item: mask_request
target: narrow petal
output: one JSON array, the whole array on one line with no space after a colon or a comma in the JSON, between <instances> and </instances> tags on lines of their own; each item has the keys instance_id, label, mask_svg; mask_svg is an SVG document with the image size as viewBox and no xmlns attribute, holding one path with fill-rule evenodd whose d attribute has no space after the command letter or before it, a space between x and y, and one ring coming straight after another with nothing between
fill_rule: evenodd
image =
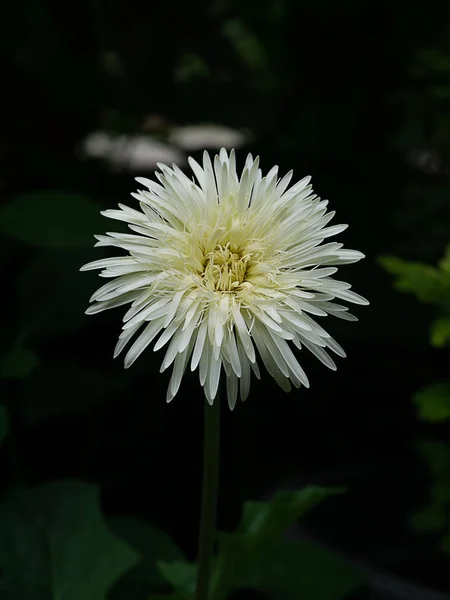
<instances>
[{"instance_id":1,"label":"narrow petal","mask_svg":"<svg viewBox=\"0 0 450 600\"><path fill-rule=\"evenodd\" d=\"M230 410L234 410L236 404L238 388L238 380L237 376L232 372L228 378L227 376L227 397Z\"/></svg>"},{"instance_id":2,"label":"narrow petal","mask_svg":"<svg viewBox=\"0 0 450 600\"><path fill-rule=\"evenodd\" d=\"M158 334L163 328L163 318L150 322L138 338L133 344L125 356L125 368L129 368L133 363Z\"/></svg>"}]
</instances>

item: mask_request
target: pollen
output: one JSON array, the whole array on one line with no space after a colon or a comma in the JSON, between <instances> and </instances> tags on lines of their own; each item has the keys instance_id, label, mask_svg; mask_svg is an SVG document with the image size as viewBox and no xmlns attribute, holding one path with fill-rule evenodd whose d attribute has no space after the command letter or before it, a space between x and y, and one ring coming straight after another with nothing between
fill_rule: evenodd
<instances>
[{"instance_id":1,"label":"pollen","mask_svg":"<svg viewBox=\"0 0 450 600\"><path fill-rule=\"evenodd\" d=\"M224 292L231 292L235 291L245 282L247 273L248 266L251 256L248 254L244 255L237 246L228 242L225 246L217 245L213 251L209 252L205 255L204 266L202 277L204 284L211 290Z\"/></svg>"}]
</instances>

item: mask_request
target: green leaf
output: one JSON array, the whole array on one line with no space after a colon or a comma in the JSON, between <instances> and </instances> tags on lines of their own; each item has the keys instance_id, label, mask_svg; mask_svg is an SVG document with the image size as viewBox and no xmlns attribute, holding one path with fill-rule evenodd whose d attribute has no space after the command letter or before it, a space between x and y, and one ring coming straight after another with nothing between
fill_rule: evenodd
<instances>
[{"instance_id":1,"label":"green leaf","mask_svg":"<svg viewBox=\"0 0 450 600\"><path fill-rule=\"evenodd\" d=\"M421 440L417 445L418 450L422 457L427 463L433 475L439 478L447 478L450 472L450 446L444 443L425 440Z\"/></svg>"},{"instance_id":2,"label":"green leaf","mask_svg":"<svg viewBox=\"0 0 450 600\"><path fill-rule=\"evenodd\" d=\"M443 347L449 343L450 343L450 317L438 319L432 323L430 335L431 340L431 344L436 347Z\"/></svg>"},{"instance_id":3,"label":"green leaf","mask_svg":"<svg viewBox=\"0 0 450 600\"><path fill-rule=\"evenodd\" d=\"M0 404L0 444L8 434L10 427L10 422L8 412L5 406Z\"/></svg>"},{"instance_id":4,"label":"green leaf","mask_svg":"<svg viewBox=\"0 0 450 600\"><path fill-rule=\"evenodd\" d=\"M450 418L450 383L444 382L432 384L420 390L414 395L413 399L417 407L419 419L429 422L441 422Z\"/></svg>"},{"instance_id":5,"label":"green leaf","mask_svg":"<svg viewBox=\"0 0 450 600\"><path fill-rule=\"evenodd\" d=\"M410 524L413 530L419 533L431 533L440 531L446 527L447 519L444 509L440 504L433 503L418 510L410 516Z\"/></svg>"},{"instance_id":6,"label":"green leaf","mask_svg":"<svg viewBox=\"0 0 450 600\"><path fill-rule=\"evenodd\" d=\"M430 48L415 52L417 64L425 66L423 74L429 78L430 71L437 71L442 75L448 75L450 72L450 58L448 55L437 48Z\"/></svg>"},{"instance_id":7,"label":"green leaf","mask_svg":"<svg viewBox=\"0 0 450 600\"><path fill-rule=\"evenodd\" d=\"M440 479L433 482L430 488L430 495L433 500L437 503L443 505L450 503L450 473L448 473L448 477L445 479Z\"/></svg>"},{"instance_id":8,"label":"green leaf","mask_svg":"<svg viewBox=\"0 0 450 600\"><path fill-rule=\"evenodd\" d=\"M314 542L302 539L296 540L286 539L278 542L254 567L247 575L242 583L247 588L255 588L267 593L272 597L281 598L287 600L297 600L301 598L319 600L339 600L345 598L364 584L364 577L343 558L338 554L325 548Z\"/></svg>"},{"instance_id":9,"label":"green leaf","mask_svg":"<svg viewBox=\"0 0 450 600\"><path fill-rule=\"evenodd\" d=\"M448 100L450 97L450 86L445 84L443 85L433 85L429 87L429 93L434 99L441 100Z\"/></svg>"},{"instance_id":10,"label":"green leaf","mask_svg":"<svg viewBox=\"0 0 450 600\"><path fill-rule=\"evenodd\" d=\"M108 374L92 369L82 369L78 366L60 361L54 361L43 365L26 382L24 388L23 413L26 424L32 426L46 419L65 414L78 414L124 390L125 380L122 374Z\"/></svg>"},{"instance_id":11,"label":"green leaf","mask_svg":"<svg viewBox=\"0 0 450 600\"><path fill-rule=\"evenodd\" d=\"M277 543L285 530L311 509L329 496L343 492L341 488L325 488L310 486L299 491L278 493L270 502L249 502L245 504L241 521L234 533L219 534L219 553L216 560L212 581L212 600L224 599L228 593L234 589L242 586L249 571L257 561Z\"/></svg>"},{"instance_id":12,"label":"green leaf","mask_svg":"<svg viewBox=\"0 0 450 600\"><path fill-rule=\"evenodd\" d=\"M446 249L443 257L439 263L439 268L445 273L449 275L450 275L450 245L448 245Z\"/></svg>"},{"instance_id":13,"label":"green leaf","mask_svg":"<svg viewBox=\"0 0 450 600\"><path fill-rule=\"evenodd\" d=\"M92 280L83 273L79 272L79 267L93 257L89 251L70 250L66 249L61 251L44 250L34 256L18 277L18 292L21 309L21 326L28 334L49 336L49 334L60 333L75 330L87 321L84 311L92 291Z\"/></svg>"},{"instance_id":14,"label":"green leaf","mask_svg":"<svg viewBox=\"0 0 450 600\"><path fill-rule=\"evenodd\" d=\"M189 596L194 594L196 589L196 585L197 565L183 561L170 562L158 561L157 566L160 571L165 578L173 587L176 592Z\"/></svg>"},{"instance_id":15,"label":"green leaf","mask_svg":"<svg viewBox=\"0 0 450 600\"><path fill-rule=\"evenodd\" d=\"M137 562L139 556L129 545L113 536L107 527L99 509L99 490L97 486L75 481L60 481L42 485L33 489L13 489L0 507L0 565L2 576L0 583L3 598L13 598L17 600L104 600L107 591L118 578Z\"/></svg>"},{"instance_id":16,"label":"green leaf","mask_svg":"<svg viewBox=\"0 0 450 600\"><path fill-rule=\"evenodd\" d=\"M174 78L177 83L187 83L199 79L207 77L210 73L208 66L200 56L194 53L188 53L188 52L181 55L179 61L174 70Z\"/></svg>"},{"instance_id":17,"label":"green leaf","mask_svg":"<svg viewBox=\"0 0 450 600\"><path fill-rule=\"evenodd\" d=\"M108 523L113 533L128 543L141 555L141 561L122 577L114 586L108 595L108 600L127 600L131 598L135 600L148 600L149 593L159 590L165 583L165 579L161 574L157 561L181 561L185 559L183 553L166 533L146 523L130 517L118 517L109 519Z\"/></svg>"},{"instance_id":18,"label":"green leaf","mask_svg":"<svg viewBox=\"0 0 450 600\"><path fill-rule=\"evenodd\" d=\"M81 195L63 191L43 191L22 195L14 198L0 207L0 231L26 243L43 247L55 248L86 247L92 245L93 234L104 229L98 206L87 198Z\"/></svg>"},{"instance_id":19,"label":"green leaf","mask_svg":"<svg viewBox=\"0 0 450 600\"><path fill-rule=\"evenodd\" d=\"M436 268L422 263L404 260L390 256L384 256L379 259L381 266L387 271L393 275L395 275L394 286L397 290L414 294L421 302L436 304L440 304L446 291L445 285L440 272Z\"/></svg>"},{"instance_id":20,"label":"green leaf","mask_svg":"<svg viewBox=\"0 0 450 600\"><path fill-rule=\"evenodd\" d=\"M28 377L37 366L39 363L39 358L35 352L21 343L17 343L12 346L7 354L2 359L0 363L0 377L20 379Z\"/></svg>"},{"instance_id":21,"label":"green leaf","mask_svg":"<svg viewBox=\"0 0 450 600\"><path fill-rule=\"evenodd\" d=\"M442 549L448 554L450 554L450 533L446 535L445 535L441 543Z\"/></svg>"},{"instance_id":22,"label":"green leaf","mask_svg":"<svg viewBox=\"0 0 450 600\"><path fill-rule=\"evenodd\" d=\"M264 69L267 64L267 58L264 47L253 33L239 20L233 19L225 22L222 27L223 34L229 41L235 51L248 68L255 71Z\"/></svg>"}]
</instances>

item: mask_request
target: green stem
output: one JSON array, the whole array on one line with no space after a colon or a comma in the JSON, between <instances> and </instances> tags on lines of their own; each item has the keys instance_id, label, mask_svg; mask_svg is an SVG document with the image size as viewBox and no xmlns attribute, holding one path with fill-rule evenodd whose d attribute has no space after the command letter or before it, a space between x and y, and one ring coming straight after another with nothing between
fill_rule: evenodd
<instances>
[{"instance_id":1,"label":"green stem","mask_svg":"<svg viewBox=\"0 0 450 600\"><path fill-rule=\"evenodd\" d=\"M210 575L215 533L216 510L218 493L219 471L220 425L220 406L218 393L212 406L204 400L205 406L203 474L202 506L199 539L197 583L196 594L196 600L208 600L209 596Z\"/></svg>"}]
</instances>

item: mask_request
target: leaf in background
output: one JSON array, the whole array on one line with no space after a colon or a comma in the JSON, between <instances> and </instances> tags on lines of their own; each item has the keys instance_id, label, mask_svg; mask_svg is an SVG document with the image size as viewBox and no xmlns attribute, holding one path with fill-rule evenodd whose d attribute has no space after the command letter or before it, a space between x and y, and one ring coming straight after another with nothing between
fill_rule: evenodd
<instances>
[{"instance_id":1,"label":"leaf in background","mask_svg":"<svg viewBox=\"0 0 450 600\"><path fill-rule=\"evenodd\" d=\"M448 535L447 535L443 537L441 545L443 550L448 554L450 554L450 532Z\"/></svg>"},{"instance_id":2,"label":"leaf in background","mask_svg":"<svg viewBox=\"0 0 450 600\"><path fill-rule=\"evenodd\" d=\"M161 573L172 586L176 592L188 597L195 595L196 585L197 565L183 561L170 562L158 561L157 566Z\"/></svg>"},{"instance_id":3,"label":"leaf in background","mask_svg":"<svg viewBox=\"0 0 450 600\"><path fill-rule=\"evenodd\" d=\"M449 343L450 343L450 317L438 319L432 323L430 335L431 340L431 344L436 347L443 347Z\"/></svg>"},{"instance_id":4,"label":"leaf in background","mask_svg":"<svg viewBox=\"0 0 450 600\"><path fill-rule=\"evenodd\" d=\"M412 514L409 519L412 529L419 533L429 533L440 532L444 533L450 522L450 446L444 443L425 440L421 440L418 445L418 450L422 457L428 464L431 474L432 479L429 489L429 503Z\"/></svg>"},{"instance_id":5,"label":"leaf in background","mask_svg":"<svg viewBox=\"0 0 450 600\"><path fill-rule=\"evenodd\" d=\"M181 55L177 64L174 69L174 80L178 83L188 83L206 77L210 74L210 70L208 66L202 58L202 57L194 53L186 52Z\"/></svg>"},{"instance_id":6,"label":"leaf in background","mask_svg":"<svg viewBox=\"0 0 450 600\"><path fill-rule=\"evenodd\" d=\"M395 257L385 256L379 259L381 266L392 275L396 276L394 283L394 287L398 290L404 292L412 293L422 302L436 304L440 304L446 294L446 289L440 273L436 268L422 263L403 260Z\"/></svg>"},{"instance_id":7,"label":"leaf in background","mask_svg":"<svg viewBox=\"0 0 450 600\"><path fill-rule=\"evenodd\" d=\"M128 544L114 536L107 527L99 509L99 490L97 486L76 481L58 481L27 490L22 488L12 490L0 507L0 564L2 575L0 587L3 597L19 600L104 600L107 591L115 581L137 562L139 556Z\"/></svg>"},{"instance_id":8,"label":"leaf in background","mask_svg":"<svg viewBox=\"0 0 450 600\"><path fill-rule=\"evenodd\" d=\"M22 309L21 316L22 327L31 334L47 336L51 334L74 330L86 322L84 310L88 303L89 297L92 292L92 282L79 271L80 266L92 257L92 253L74 250L48 251L41 252L32 258L18 278L18 294Z\"/></svg>"},{"instance_id":9,"label":"leaf in background","mask_svg":"<svg viewBox=\"0 0 450 600\"><path fill-rule=\"evenodd\" d=\"M442 382L432 384L421 389L414 395L413 399L417 407L419 419L432 423L441 422L450 419L450 383L446 382Z\"/></svg>"},{"instance_id":10,"label":"leaf in background","mask_svg":"<svg viewBox=\"0 0 450 600\"><path fill-rule=\"evenodd\" d=\"M39 191L15 197L0 207L0 231L26 243L43 247L53 248L86 247L91 246L94 233L104 228L103 219L100 214L99 207L93 202L82 195L61 191Z\"/></svg>"},{"instance_id":11,"label":"leaf in background","mask_svg":"<svg viewBox=\"0 0 450 600\"><path fill-rule=\"evenodd\" d=\"M33 374L26 382L23 403L23 416L27 425L32 426L46 419L63 414L77 414L124 390L125 381L120 375L106 374L99 371L83 369L78 366L63 362L52 361L44 365ZM62 396L61 390L65 390Z\"/></svg>"},{"instance_id":12,"label":"leaf in background","mask_svg":"<svg viewBox=\"0 0 450 600\"><path fill-rule=\"evenodd\" d=\"M32 373L39 363L39 358L35 352L26 346L16 342L10 349L8 353L4 356L0 362L0 377L9 378L14 378L19 379L28 377Z\"/></svg>"},{"instance_id":13,"label":"leaf in background","mask_svg":"<svg viewBox=\"0 0 450 600\"><path fill-rule=\"evenodd\" d=\"M222 27L223 34L229 41L236 53L247 67L253 70L263 70L267 65L267 58L264 47L257 38L246 26L241 20L233 19L225 22Z\"/></svg>"},{"instance_id":14,"label":"leaf in background","mask_svg":"<svg viewBox=\"0 0 450 600\"><path fill-rule=\"evenodd\" d=\"M450 275L450 245L448 245L446 249L443 257L439 263L439 268L445 273Z\"/></svg>"},{"instance_id":15,"label":"leaf in background","mask_svg":"<svg viewBox=\"0 0 450 600\"><path fill-rule=\"evenodd\" d=\"M8 434L10 427L10 422L8 412L5 406L0 404L0 444L2 443L4 439Z\"/></svg>"},{"instance_id":16,"label":"leaf in background","mask_svg":"<svg viewBox=\"0 0 450 600\"><path fill-rule=\"evenodd\" d=\"M417 446L419 453L427 463L433 475L438 478L448 478L450 473L450 446L444 443L427 440L420 440Z\"/></svg>"},{"instance_id":17,"label":"leaf in background","mask_svg":"<svg viewBox=\"0 0 450 600\"><path fill-rule=\"evenodd\" d=\"M116 517L108 520L108 525L114 534L128 543L140 554L142 560L121 578L108 593L108 600L148 600L150 592L158 591L165 583L165 578L161 575L159 567L156 563L161 560L168 561L181 561L185 559L183 553L166 533L146 523L130 517Z\"/></svg>"},{"instance_id":18,"label":"leaf in background","mask_svg":"<svg viewBox=\"0 0 450 600\"><path fill-rule=\"evenodd\" d=\"M339 600L345 598L364 584L364 579L360 573L338 554L325 548L314 542L302 539L295 540L285 539L277 543L254 567L247 575L244 582L246 588L255 588L267 593L275 598L282 598L288 600L310 599L319 600Z\"/></svg>"},{"instance_id":19,"label":"leaf in background","mask_svg":"<svg viewBox=\"0 0 450 600\"><path fill-rule=\"evenodd\" d=\"M432 533L441 531L447 525L447 518L444 509L440 504L433 503L421 508L413 513L410 518L410 524L412 529L418 533Z\"/></svg>"},{"instance_id":20,"label":"leaf in background","mask_svg":"<svg viewBox=\"0 0 450 600\"><path fill-rule=\"evenodd\" d=\"M270 502L249 502L244 505L242 518L235 532L219 534L219 551L215 564L212 580L212 599L218 600L226 597L229 592L243 585L247 575L254 567L255 563L277 543L285 530L307 512L326 498L337 493L342 493L342 489L309 486L299 491L278 493Z\"/></svg>"},{"instance_id":21,"label":"leaf in background","mask_svg":"<svg viewBox=\"0 0 450 600\"><path fill-rule=\"evenodd\" d=\"M450 504L450 472L447 478L443 478L439 479L432 484L430 488L430 496L433 500L433 501L442 505Z\"/></svg>"}]
</instances>

